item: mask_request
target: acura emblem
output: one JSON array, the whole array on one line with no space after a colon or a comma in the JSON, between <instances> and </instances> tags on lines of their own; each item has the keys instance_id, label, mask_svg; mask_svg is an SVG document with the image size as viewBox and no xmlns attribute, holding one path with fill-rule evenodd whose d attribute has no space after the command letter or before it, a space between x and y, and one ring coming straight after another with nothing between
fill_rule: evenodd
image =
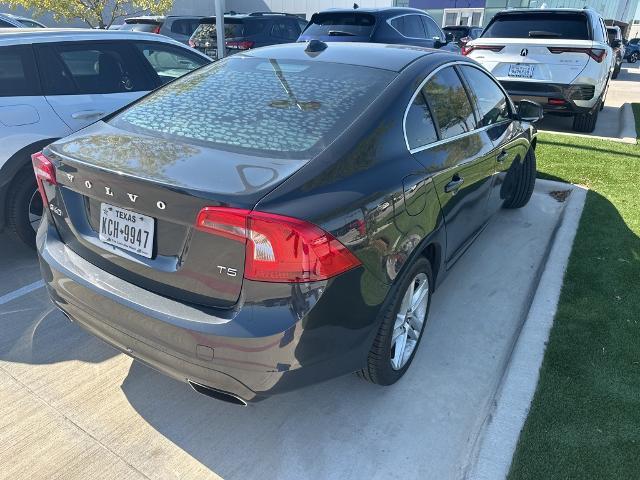
<instances>
[{"instance_id":1,"label":"acura emblem","mask_svg":"<svg viewBox=\"0 0 640 480\"><path fill-rule=\"evenodd\" d=\"M522 55L523 57L528 55L528 50L527 48L523 48L520 53L521 57Z\"/></svg>"}]
</instances>

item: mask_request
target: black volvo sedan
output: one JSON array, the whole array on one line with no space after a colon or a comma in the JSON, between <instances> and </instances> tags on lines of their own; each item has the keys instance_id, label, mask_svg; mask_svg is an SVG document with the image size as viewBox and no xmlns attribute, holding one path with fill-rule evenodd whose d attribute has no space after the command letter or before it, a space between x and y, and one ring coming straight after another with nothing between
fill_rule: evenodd
<instances>
[{"instance_id":1,"label":"black volvo sedan","mask_svg":"<svg viewBox=\"0 0 640 480\"><path fill-rule=\"evenodd\" d=\"M120 350L210 396L241 404L352 372L380 385L393 384L405 373L415 354L428 316L431 293L499 208L520 208L528 202L534 188L536 131L532 124L541 114L540 106L524 100L517 110L497 81L474 61L438 51L413 47L312 41L253 50L203 67L33 156L35 174L48 211L37 238L41 268L52 300L71 320Z\"/></svg>"}]
</instances>

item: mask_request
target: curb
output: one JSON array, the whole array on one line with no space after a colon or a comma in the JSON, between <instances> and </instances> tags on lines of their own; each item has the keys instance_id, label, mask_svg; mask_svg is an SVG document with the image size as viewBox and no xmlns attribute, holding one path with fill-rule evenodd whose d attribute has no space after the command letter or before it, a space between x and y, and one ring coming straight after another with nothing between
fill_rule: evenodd
<instances>
[{"instance_id":1,"label":"curb","mask_svg":"<svg viewBox=\"0 0 640 480\"><path fill-rule=\"evenodd\" d=\"M541 133L559 135L605 140L623 143L636 144L637 142L637 134L635 126L635 118L632 107L630 103L625 103L620 107L618 109L618 114L620 126L618 137L613 137L587 134L550 130L540 130Z\"/></svg>"},{"instance_id":2,"label":"curb","mask_svg":"<svg viewBox=\"0 0 640 480\"><path fill-rule=\"evenodd\" d=\"M488 415L485 425L476 442L478 446L465 476L469 480L490 480L503 479L507 477L520 434L526 420L539 378L539 373L549 335L555 316L566 269L586 198L587 189L574 185L566 206L538 283L529 311L494 399L492 411Z\"/></svg>"}]
</instances>

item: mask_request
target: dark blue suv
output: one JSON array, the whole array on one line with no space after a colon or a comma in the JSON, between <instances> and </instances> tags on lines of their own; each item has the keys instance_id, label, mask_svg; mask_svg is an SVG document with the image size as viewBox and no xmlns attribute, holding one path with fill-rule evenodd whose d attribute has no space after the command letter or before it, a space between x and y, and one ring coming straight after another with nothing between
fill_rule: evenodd
<instances>
[{"instance_id":1,"label":"dark blue suv","mask_svg":"<svg viewBox=\"0 0 640 480\"><path fill-rule=\"evenodd\" d=\"M449 45L443 32L433 19L422 10L410 8L383 8L333 9L314 14L297 41L308 41L313 40L351 42L368 42L394 44L404 44L432 48L441 48L447 46L446 50L459 51L454 45Z\"/></svg>"}]
</instances>

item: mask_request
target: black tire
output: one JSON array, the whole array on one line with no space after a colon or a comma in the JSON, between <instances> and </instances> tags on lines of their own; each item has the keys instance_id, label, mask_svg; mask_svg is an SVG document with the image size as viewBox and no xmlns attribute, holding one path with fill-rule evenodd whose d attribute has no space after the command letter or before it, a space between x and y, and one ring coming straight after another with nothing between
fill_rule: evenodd
<instances>
[{"instance_id":1,"label":"black tire","mask_svg":"<svg viewBox=\"0 0 640 480\"><path fill-rule=\"evenodd\" d=\"M378 332L368 355L366 368L356 373L362 378L370 382L380 385L390 385L398 381L409 368L419 347L428 318L433 287L433 278L431 264L425 257L419 257L405 272L392 293L393 297L388 307L381 312L382 320ZM392 336L397 316L404 297L412 281L421 274L426 274L428 285L426 309L424 318L418 339L409 358L403 366L397 370L392 367L391 362L393 353L392 348Z\"/></svg>"},{"instance_id":2,"label":"black tire","mask_svg":"<svg viewBox=\"0 0 640 480\"><path fill-rule=\"evenodd\" d=\"M612 79L616 79L618 76L621 69L621 65L614 67L614 70L612 74Z\"/></svg>"},{"instance_id":3,"label":"black tire","mask_svg":"<svg viewBox=\"0 0 640 480\"><path fill-rule=\"evenodd\" d=\"M638 59L638 53L634 52L635 53L632 53L628 59L628 62L634 64L632 63L636 63Z\"/></svg>"},{"instance_id":4,"label":"black tire","mask_svg":"<svg viewBox=\"0 0 640 480\"><path fill-rule=\"evenodd\" d=\"M525 157L524 161L518 165L514 165L515 169L509 173L515 176L510 180L512 186L510 194L503 204L503 208L511 209L522 208L528 203L532 195L534 189L536 178L536 158L534 149L530 148Z\"/></svg>"},{"instance_id":5,"label":"black tire","mask_svg":"<svg viewBox=\"0 0 640 480\"><path fill-rule=\"evenodd\" d=\"M8 221L11 228L23 242L35 249L35 245L36 233L30 221L30 208L42 215L42 200L38 191L34 174L31 169L24 169L16 175L12 182L8 198Z\"/></svg>"},{"instance_id":6,"label":"black tire","mask_svg":"<svg viewBox=\"0 0 640 480\"><path fill-rule=\"evenodd\" d=\"M573 130L577 132L586 133L591 133L594 131L600 109L600 104L590 112L583 114L576 114L574 117L573 126Z\"/></svg>"}]
</instances>

